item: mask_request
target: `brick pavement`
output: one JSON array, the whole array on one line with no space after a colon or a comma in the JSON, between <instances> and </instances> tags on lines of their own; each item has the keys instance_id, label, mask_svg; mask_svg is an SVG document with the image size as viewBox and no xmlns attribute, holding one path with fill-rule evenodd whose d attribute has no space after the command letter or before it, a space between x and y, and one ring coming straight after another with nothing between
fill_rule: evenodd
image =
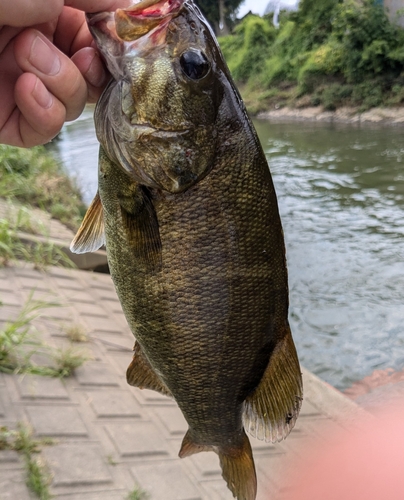
<instances>
[{"instance_id":1,"label":"brick pavement","mask_svg":"<svg viewBox=\"0 0 404 500\"><path fill-rule=\"evenodd\" d=\"M218 459L214 453L204 453L182 460L177 457L182 438L187 428L184 418L174 402L152 391L135 389L127 385L124 372L132 357L133 337L127 325L109 275L51 267L46 273L34 270L30 264L0 269L0 328L6 319L15 317L31 293L37 299L58 301L60 305L45 310L33 323L48 344L58 348L67 344L66 327L73 324L82 327L88 334L89 342L77 346L86 350L91 358L70 377L64 380L28 375L0 375L0 424L15 428L17 423L23 421L31 425L36 436L56 438L55 444L43 448L41 454L52 475L51 491L57 500L123 500L136 484L149 493L151 500L228 500L232 497L221 477ZM294 458L304 458L304 448L309 442L327 440L331 428L350 433L367 414L346 397L304 370L305 398L301 415L295 428L287 440L277 445L252 440L259 482L258 500L267 500L278 492ZM25 484L21 460L15 452L0 451L0 500L32 500Z\"/></svg>"},{"instance_id":2,"label":"brick pavement","mask_svg":"<svg viewBox=\"0 0 404 500\"><path fill-rule=\"evenodd\" d=\"M136 389L127 385L124 373L132 357L133 336L128 327L109 275L50 267L47 273L34 270L31 264L17 264L0 270L0 328L7 319L14 319L32 293L34 299L57 302L56 306L45 308L33 324L47 344L57 348L69 345L67 331L72 325L85 330L89 342L77 344L77 348L85 350L91 359L75 371L74 375L64 380L28 375L0 375L0 425L14 429L20 421L31 425L36 437L49 437L55 439L55 444L42 448L41 455L52 475L51 492L59 500L123 500L136 484L148 493L150 500L230 500L232 496L221 477L218 457L213 453L204 453L182 460L177 457L187 425L177 405L171 400L152 391ZM298 423L286 441L274 445L251 439L258 475L258 500L269 500L280 493L283 475L291 459L303 455L305 446L314 441L327 441L332 430L353 431L368 414L345 396L303 369L305 397ZM23 466L19 455L15 452L2 450L0 454L0 500L30 500L34 498L25 485ZM72 233L39 211L35 216L48 224L51 238L65 241L71 239ZM0 217L10 208L0 202Z\"/></svg>"}]
</instances>

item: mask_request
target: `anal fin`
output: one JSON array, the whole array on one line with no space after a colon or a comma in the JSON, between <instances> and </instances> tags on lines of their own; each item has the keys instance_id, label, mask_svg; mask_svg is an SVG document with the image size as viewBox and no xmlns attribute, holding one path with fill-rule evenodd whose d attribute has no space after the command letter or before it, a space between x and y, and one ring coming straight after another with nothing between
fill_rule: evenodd
<instances>
[{"instance_id":1,"label":"anal fin","mask_svg":"<svg viewBox=\"0 0 404 500\"><path fill-rule=\"evenodd\" d=\"M144 354L141 347L138 342L135 342L133 358L126 372L127 381L129 385L143 389L149 389L160 393L169 397L173 397L170 391L167 387L161 380L155 372Z\"/></svg>"},{"instance_id":2,"label":"anal fin","mask_svg":"<svg viewBox=\"0 0 404 500\"><path fill-rule=\"evenodd\" d=\"M303 396L303 387L300 367L296 351L288 324L286 324L287 331L282 339L275 348L270 358L269 363L259 385L245 401L243 420L246 431L256 438L272 442L278 442L286 438L294 426L301 407Z\"/></svg>"}]
</instances>

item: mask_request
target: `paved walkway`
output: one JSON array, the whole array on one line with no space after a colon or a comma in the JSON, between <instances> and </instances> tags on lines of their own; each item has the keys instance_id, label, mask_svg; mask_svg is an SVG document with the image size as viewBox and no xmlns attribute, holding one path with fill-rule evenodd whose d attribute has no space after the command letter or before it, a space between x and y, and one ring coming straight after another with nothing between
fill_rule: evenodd
<instances>
[{"instance_id":1,"label":"paved walkway","mask_svg":"<svg viewBox=\"0 0 404 500\"><path fill-rule=\"evenodd\" d=\"M70 345L65 331L72 325L82 327L90 339L84 344L75 344L92 357L70 377L64 380L28 375L0 375L0 425L15 429L18 422L28 422L37 437L55 437L55 444L43 448L41 454L52 475L51 492L57 500L124 500L136 485L149 494L150 500L229 500L233 497L222 480L217 456L213 453L203 453L180 461L177 455L187 426L181 413L174 402L154 392L132 388L126 384L125 373L132 356L133 337L127 325L109 275L84 271L50 268L46 273L37 271L29 264L0 269L0 329L6 320L15 318L32 293L34 299L57 301L60 305L47 309L33 322L45 342L54 347ZM339 392L304 370L305 397L301 414L296 427L286 441L276 445L252 440L259 483L258 500L269 500L278 491L294 459L304 458L304 448L314 441L327 441L332 429L351 433L368 414ZM16 452L0 451L0 500L26 500L34 498L25 485L23 465Z\"/></svg>"}]
</instances>

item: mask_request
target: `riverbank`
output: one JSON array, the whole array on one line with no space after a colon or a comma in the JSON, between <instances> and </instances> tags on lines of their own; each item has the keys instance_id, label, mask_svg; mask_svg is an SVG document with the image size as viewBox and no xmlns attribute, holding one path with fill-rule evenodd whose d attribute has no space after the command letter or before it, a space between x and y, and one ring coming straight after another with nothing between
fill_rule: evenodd
<instances>
[{"instance_id":1,"label":"riverbank","mask_svg":"<svg viewBox=\"0 0 404 500\"><path fill-rule=\"evenodd\" d=\"M359 108L349 107L343 107L333 111L327 111L322 106L299 108L283 107L258 113L255 118L264 119L276 122L307 122L330 123L347 124L359 126L395 126L404 127L404 107L399 107L385 108L379 107L373 108L364 112L360 112Z\"/></svg>"}]
</instances>

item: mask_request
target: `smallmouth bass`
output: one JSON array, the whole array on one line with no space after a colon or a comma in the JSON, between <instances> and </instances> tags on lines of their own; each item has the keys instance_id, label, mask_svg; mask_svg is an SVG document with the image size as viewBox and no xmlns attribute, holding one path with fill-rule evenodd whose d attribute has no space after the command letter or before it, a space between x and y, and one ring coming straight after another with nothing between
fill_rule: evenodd
<instances>
[{"instance_id":1,"label":"smallmouth bass","mask_svg":"<svg viewBox=\"0 0 404 500\"><path fill-rule=\"evenodd\" d=\"M250 444L245 430L256 437L274 442L284 439L294 426L302 402L302 384L300 368L288 322L288 287L284 241L275 192L266 159L211 29L192 0L145 0L113 13L88 14L88 24L113 78L98 102L95 113L95 125L100 146L99 165L99 189L71 246L78 253L95 250L105 243L112 277L127 320L136 339L133 359L127 371L127 382L136 387L152 389L175 399L189 425L179 455L185 457L203 451L215 451L219 456L223 476L237 500L255 500L257 486L255 468Z\"/></svg>"}]
</instances>

